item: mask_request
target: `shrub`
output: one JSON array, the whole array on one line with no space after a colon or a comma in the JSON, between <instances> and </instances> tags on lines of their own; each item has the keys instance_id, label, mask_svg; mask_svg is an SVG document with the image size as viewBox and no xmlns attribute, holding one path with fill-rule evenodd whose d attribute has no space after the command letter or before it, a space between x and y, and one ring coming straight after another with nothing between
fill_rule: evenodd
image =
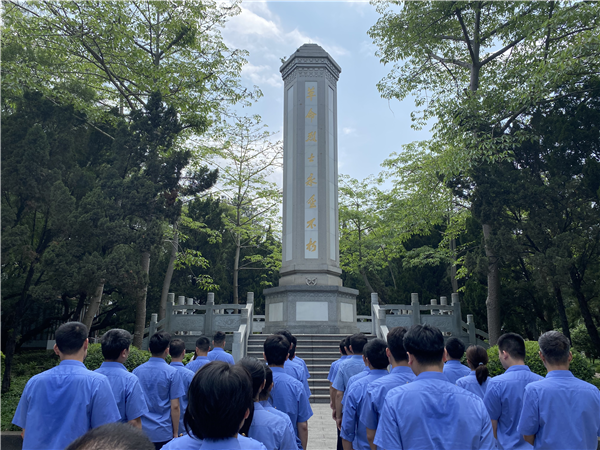
<instances>
[{"instance_id":1,"label":"shrub","mask_svg":"<svg viewBox=\"0 0 600 450\"><path fill-rule=\"evenodd\" d=\"M591 382L594 376L594 369L585 357L577 351L573 350L573 359L570 366L570 370L576 377L588 382ZM547 372L539 356L539 346L537 341L525 341L526 351L525 364L534 372L542 376L546 376ZM491 376L496 376L501 374L505 371L500 363L498 351L498 347L495 346L488 349L488 353L489 359L488 368Z\"/></svg>"},{"instance_id":2,"label":"shrub","mask_svg":"<svg viewBox=\"0 0 600 450\"><path fill-rule=\"evenodd\" d=\"M151 355L148 351L144 351L132 346L130 349L129 357L124 364L128 371L133 371L138 366L148 361ZM95 370L100 367L104 360L101 350L101 344L90 344L88 348L88 354L84 362L84 363L89 370Z\"/></svg>"},{"instance_id":3,"label":"shrub","mask_svg":"<svg viewBox=\"0 0 600 450\"><path fill-rule=\"evenodd\" d=\"M573 347L579 351L584 352L587 357L593 360L600 359L600 354L597 348L593 344L590 336L584 324L581 324L571 330L570 329Z\"/></svg>"}]
</instances>

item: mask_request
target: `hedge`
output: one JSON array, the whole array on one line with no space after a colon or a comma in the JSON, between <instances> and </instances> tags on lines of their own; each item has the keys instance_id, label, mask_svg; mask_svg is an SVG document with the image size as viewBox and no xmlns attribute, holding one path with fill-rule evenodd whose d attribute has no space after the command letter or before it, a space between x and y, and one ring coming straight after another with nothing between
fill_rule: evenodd
<instances>
[{"instance_id":1,"label":"hedge","mask_svg":"<svg viewBox=\"0 0 600 450\"><path fill-rule=\"evenodd\" d=\"M150 352L138 349L132 346L130 349L129 357L124 364L128 371L132 371L140 365L148 361L151 356ZM101 344L90 344L88 348L88 354L84 362L84 363L89 370L95 370L100 367L104 360L101 350ZM184 363L185 365L193 358L194 354L193 351L185 354ZM167 364L171 362L170 354L166 359Z\"/></svg>"}]
</instances>

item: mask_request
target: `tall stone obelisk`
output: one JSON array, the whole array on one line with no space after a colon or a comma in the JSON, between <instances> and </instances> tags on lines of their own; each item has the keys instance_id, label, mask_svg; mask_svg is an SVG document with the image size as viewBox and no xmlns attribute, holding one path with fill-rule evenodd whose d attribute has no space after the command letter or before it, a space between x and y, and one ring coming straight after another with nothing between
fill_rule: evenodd
<instances>
[{"instance_id":1,"label":"tall stone obelisk","mask_svg":"<svg viewBox=\"0 0 600 450\"><path fill-rule=\"evenodd\" d=\"M283 250L280 286L264 290L266 301L266 333L285 328L294 333L352 333L357 331L356 318L356 302L357 290L342 287L339 253L337 145L337 81L342 70L329 54L316 44L304 44L280 68L284 82L284 149Z\"/></svg>"}]
</instances>

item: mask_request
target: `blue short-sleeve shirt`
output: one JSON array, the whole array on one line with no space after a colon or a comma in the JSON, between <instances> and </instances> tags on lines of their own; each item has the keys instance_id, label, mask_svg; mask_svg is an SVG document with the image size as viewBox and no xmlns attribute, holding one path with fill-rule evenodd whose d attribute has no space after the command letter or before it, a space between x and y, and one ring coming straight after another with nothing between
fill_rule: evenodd
<instances>
[{"instance_id":1,"label":"blue short-sleeve shirt","mask_svg":"<svg viewBox=\"0 0 600 450\"><path fill-rule=\"evenodd\" d=\"M450 360L445 363L443 368L443 372L451 383L455 384L458 379L466 376L470 374L470 369L457 360Z\"/></svg>"},{"instance_id":2,"label":"blue short-sleeve shirt","mask_svg":"<svg viewBox=\"0 0 600 450\"><path fill-rule=\"evenodd\" d=\"M292 377L286 374L284 369L279 367L271 367L273 374L273 380L274 386L271 395L274 407L288 415L294 427L295 434L298 436L297 423L306 422L313 414L311 407L303 387L301 383Z\"/></svg>"},{"instance_id":3,"label":"blue short-sleeve shirt","mask_svg":"<svg viewBox=\"0 0 600 450\"><path fill-rule=\"evenodd\" d=\"M382 377L374 381L368 385L362 407L361 413L361 418L368 429L376 430L378 425L379 419L386 395L390 390L415 380L415 375L410 367L402 366L398 366L393 368L388 376Z\"/></svg>"},{"instance_id":4,"label":"blue short-sleeve shirt","mask_svg":"<svg viewBox=\"0 0 600 450\"><path fill-rule=\"evenodd\" d=\"M355 382L345 391L341 431L340 436L344 439L352 443L353 450L371 450L367 439L366 430L366 426L360 415L364 401L366 391L370 383L388 375L387 370L371 370L363 377Z\"/></svg>"},{"instance_id":5,"label":"blue short-sleeve shirt","mask_svg":"<svg viewBox=\"0 0 600 450\"><path fill-rule=\"evenodd\" d=\"M260 403L254 402L254 413L251 425L248 432L249 437L263 443L268 450L295 450L297 446L295 433L287 427L287 423L280 417L264 409Z\"/></svg>"},{"instance_id":6,"label":"blue short-sleeve shirt","mask_svg":"<svg viewBox=\"0 0 600 450\"><path fill-rule=\"evenodd\" d=\"M531 449L531 447L517 431L517 427L522 408L522 402L525 388L529 383L538 381L544 378L534 373L525 365L515 365L508 368L504 373L489 380L484 398L484 402L491 419L498 421L497 432L498 444L501 449Z\"/></svg>"},{"instance_id":7,"label":"blue short-sleeve shirt","mask_svg":"<svg viewBox=\"0 0 600 450\"><path fill-rule=\"evenodd\" d=\"M335 379L337 372L340 363L345 360L348 356L346 355L342 355L339 359L335 361L331 364L327 379L332 383L336 380Z\"/></svg>"},{"instance_id":8,"label":"blue short-sleeve shirt","mask_svg":"<svg viewBox=\"0 0 600 450\"><path fill-rule=\"evenodd\" d=\"M301 364L302 363L286 360L284 364L284 369L287 374L301 382L308 398L311 394L307 379L304 373L304 369Z\"/></svg>"},{"instance_id":9,"label":"blue short-sleeve shirt","mask_svg":"<svg viewBox=\"0 0 600 450\"><path fill-rule=\"evenodd\" d=\"M104 375L108 378L116 402L121 416L121 422L127 422L138 418L148 412L145 397L137 377L128 371L123 364L116 362L104 362L95 372Z\"/></svg>"},{"instance_id":10,"label":"blue short-sleeve shirt","mask_svg":"<svg viewBox=\"0 0 600 450\"><path fill-rule=\"evenodd\" d=\"M58 366L34 376L28 381L21 397L12 424L25 429L23 449L63 449L74 440L93 428L109 423L120 421L121 417L115 401L109 381L105 376L88 370L82 362L73 360L62 360Z\"/></svg>"},{"instance_id":11,"label":"blue short-sleeve shirt","mask_svg":"<svg viewBox=\"0 0 600 450\"><path fill-rule=\"evenodd\" d=\"M350 355L347 359L343 361L339 364L335 379L333 383L333 388L339 391L344 392L347 387L348 381L352 376L357 374L364 370L365 366L363 359L361 355Z\"/></svg>"},{"instance_id":12,"label":"blue short-sleeve shirt","mask_svg":"<svg viewBox=\"0 0 600 450\"><path fill-rule=\"evenodd\" d=\"M544 380L526 385L523 400L523 406L518 426L518 434L523 435L535 435L534 449L567 449L596 450L600 433L600 391L595 386L576 378L569 370L555 370L548 373Z\"/></svg>"},{"instance_id":13,"label":"blue short-sleeve shirt","mask_svg":"<svg viewBox=\"0 0 600 450\"><path fill-rule=\"evenodd\" d=\"M218 360L226 362L233 365L235 362L232 355L226 352L223 348L219 347L215 347L214 349L209 352L208 353L208 358L211 362L212 361Z\"/></svg>"},{"instance_id":14,"label":"blue short-sleeve shirt","mask_svg":"<svg viewBox=\"0 0 600 450\"><path fill-rule=\"evenodd\" d=\"M185 394L183 383L177 369L168 365L163 358L151 357L147 362L137 367L133 372L138 378L145 395L149 411L142 418L142 426L143 430L152 442L164 442L173 438L173 425L171 419L171 409L170 400L179 399Z\"/></svg>"},{"instance_id":15,"label":"blue short-sleeve shirt","mask_svg":"<svg viewBox=\"0 0 600 450\"><path fill-rule=\"evenodd\" d=\"M414 381L389 391L384 403L374 442L377 446L388 450L409 449L464 450L487 449L491 450L496 448L490 419L482 400L473 394L449 382L442 372L422 372Z\"/></svg>"},{"instance_id":16,"label":"blue short-sleeve shirt","mask_svg":"<svg viewBox=\"0 0 600 450\"><path fill-rule=\"evenodd\" d=\"M263 444L251 438L247 438L239 434L237 438L232 438L217 440L208 439L202 440L190 435L185 435L181 437L173 439L161 448L165 450L228 450L267 450Z\"/></svg>"},{"instance_id":17,"label":"blue short-sleeve shirt","mask_svg":"<svg viewBox=\"0 0 600 450\"><path fill-rule=\"evenodd\" d=\"M189 370L184 366L182 362L171 362L171 366L178 370L180 375L184 390L184 395L180 399L180 408L179 433L186 433L185 427L183 423L184 414L188 404L188 398L187 394L192 380L194 377L195 373Z\"/></svg>"},{"instance_id":18,"label":"blue short-sleeve shirt","mask_svg":"<svg viewBox=\"0 0 600 450\"><path fill-rule=\"evenodd\" d=\"M278 410L271 405L268 400L259 402L264 409L269 412L279 417L283 418L286 423L286 425L290 431L293 436L294 434L297 448L300 450L303 450L302 444L300 439L295 435L294 427L293 427L289 416L286 414Z\"/></svg>"},{"instance_id":19,"label":"blue short-sleeve shirt","mask_svg":"<svg viewBox=\"0 0 600 450\"><path fill-rule=\"evenodd\" d=\"M354 382L355 382L365 377L369 374L370 370L368 366L364 366L366 367L361 372L350 377L346 386L346 391L348 391Z\"/></svg>"},{"instance_id":20,"label":"blue short-sleeve shirt","mask_svg":"<svg viewBox=\"0 0 600 450\"><path fill-rule=\"evenodd\" d=\"M190 361L185 367L186 368L194 373L196 373L201 367L210 362L208 356L199 356L194 360Z\"/></svg>"},{"instance_id":21,"label":"blue short-sleeve shirt","mask_svg":"<svg viewBox=\"0 0 600 450\"><path fill-rule=\"evenodd\" d=\"M489 377L480 385L476 378L476 374L475 371L472 371L466 376L458 379L455 384L460 387L469 391L480 397L483 400L485 393L487 389L488 383L491 377Z\"/></svg>"},{"instance_id":22,"label":"blue short-sleeve shirt","mask_svg":"<svg viewBox=\"0 0 600 450\"><path fill-rule=\"evenodd\" d=\"M301 364L303 368L305 376L306 379L310 378L310 374L307 366L304 360L298 356L296 354L292 362L296 362Z\"/></svg>"}]
</instances>

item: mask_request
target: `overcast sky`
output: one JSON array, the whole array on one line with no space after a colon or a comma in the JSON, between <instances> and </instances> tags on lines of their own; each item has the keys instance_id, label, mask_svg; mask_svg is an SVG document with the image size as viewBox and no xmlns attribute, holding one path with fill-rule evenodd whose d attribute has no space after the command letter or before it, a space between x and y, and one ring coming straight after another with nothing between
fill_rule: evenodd
<instances>
[{"instance_id":1,"label":"overcast sky","mask_svg":"<svg viewBox=\"0 0 600 450\"><path fill-rule=\"evenodd\" d=\"M320 2L314 1L292 2L261 2L243 0L242 13L229 21L223 33L225 41L229 46L249 50L250 56L242 74L243 82L246 86L258 85L265 96L247 111L261 116L271 131L279 131L281 138L283 119L283 83L279 69L282 57L288 57L305 43L316 43L323 47L343 69L338 84L338 138L339 172L361 180L382 170L380 165L390 153L401 150L402 144L429 138L429 130L414 131L410 125L410 112L415 109L412 99L401 103L396 100L388 102L380 97L376 85L387 73L388 68L381 64L375 54L376 48L367 34L368 29L376 22L379 16L372 5L366 2Z\"/></svg>"}]
</instances>

